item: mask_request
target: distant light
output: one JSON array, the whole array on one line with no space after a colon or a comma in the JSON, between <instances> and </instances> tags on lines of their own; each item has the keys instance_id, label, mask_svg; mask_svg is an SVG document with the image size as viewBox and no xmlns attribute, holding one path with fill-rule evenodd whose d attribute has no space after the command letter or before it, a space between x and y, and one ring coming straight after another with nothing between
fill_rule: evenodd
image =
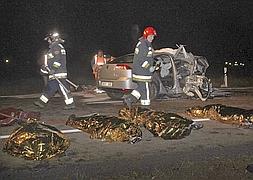
<instances>
[{"instance_id":1,"label":"distant light","mask_svg":"<svg viewBox=\"0 0 253 180\"><path fill-rule=\"evenodd\" d=\"M59 36L59 33L55 32L55 34L54 32L52 36L55 37Z\"/></svg>"},{"instance_id":2,"label":"distant light","mask_svg":"<svg viewBox=\"0 0 253 180\"><path fill-rule=\"evenodd\" d=\"M5 63L9 63L10 62L7 58L5 61Z\"/></svg>"},{"instance_id":3,"label":"distant light","mask_svg":"<svg viewBox=\"0 0 253 180\"><path fill-rule=\"evenodd\" d=\"M226 61L225 64L226 65L229 63Z\"/></svg>"},{"instance_id":4,"label":"distant light","mask_svg":"<svg viewBox=\"0 0 253 180\"><path fill-rule=\"evenodd\" d=\"M232 64L233 63L229 63L230 67Z\"/></svg>"}]
</instances>

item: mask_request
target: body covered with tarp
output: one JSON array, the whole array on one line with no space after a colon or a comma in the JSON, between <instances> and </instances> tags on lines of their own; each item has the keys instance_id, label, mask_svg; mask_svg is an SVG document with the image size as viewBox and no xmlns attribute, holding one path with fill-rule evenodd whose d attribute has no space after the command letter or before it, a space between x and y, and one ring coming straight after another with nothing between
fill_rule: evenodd
<instances>
[{"instance_id":1,"label":"body covered with tarp","mask_svg":"<svg viewBox=\"0 0 253 180\"><path fill-rule=\"evenodd\" d=\"M213 120L216 120L225 123L229 124L233 124L246 127L252 127L253 121L253 108L252 110L248 110L236 107L228 106L220 104L211 104L203 107L198 106L190 108L186 111L187 114L194 117L209 118Z\"/></svg>"},{"instance_id":2,"label":"body covered with tarp","mask_svg":"<svg viewBox=\"0 0 253 180\"><path fill-rule=\"evenodd\" d=\"M138 107L134 107L130 109L128 108L124 108L119 111L119 117L126 120L138 125L142 126L142 125L148 130L155 136L158 136L164 139L179 139L183 138L191 133L191 129L195 126L193 126L194 122L191 120L178 115L174 113L169 113L151 110L152 109Z\"/></svg>"},{"instance_id":3,"label":"body covered with tarp","mask_svg":"<svg viewBox=\"0 0 253 180\"><path fill-rule=\"evenodd\" d=\"M66 125L76 128L77 128L87 133L89 133L91 138L100 139L111 142L115 141L122 142L128 142L133 143L137 141L141 140L142 134L142 132L139 127L129 122L127 122L119 118L114 116L110 116L95 114L91 114L91 115L76 117L75 115L71 115L68 119L66 123Z\"/></svg>"},{"instance_id":4,"label":"body covered with tarp","mask_svg":"<svg viewBox=\"0 0 253 180\"><path fill-rule=\"evenodd\" d=\"M5 151L9 154L15 156L22 157L29 160L39 160L48 159L60 154L64 153L69 146L69 140L65 138L63 134L59 130L54 127L40 122L35 121L28 123L23 123L21 127L14 131L7 140L3 149Z\"/></svg>"}]
</instances>

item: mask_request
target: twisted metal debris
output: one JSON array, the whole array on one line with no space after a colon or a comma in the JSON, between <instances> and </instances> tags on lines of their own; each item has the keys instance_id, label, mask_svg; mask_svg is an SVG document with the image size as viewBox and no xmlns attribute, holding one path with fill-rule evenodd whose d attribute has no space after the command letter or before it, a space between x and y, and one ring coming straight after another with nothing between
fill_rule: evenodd
<instances>
[{"instance_id":1,"label":"twisted metal debris","mask_svg":"<svg viewBox=\"0 0 253 180\"><path fill-rule=\"evenodd\" d=\"M119 111L119 117L126 120L138 125L142 125L151 132L154 136L158 136L164 139L178 139L183 138L191 133L191 129L195 128L193 121L173 113L169 113L156 111L150 109L137 107L134 107L130 109L124 108Z\"/></svg>"},{"instance_id":2,"label":"twisted metal debris","mask_svg":"<svg viewBox=\"0 0 253 180\"><path fill-rule=\"evenodd\" d=\"M233 124L241 126L248 127L252 126L253 122L253 109L251 110L242 109L242 108L228 106L220 104L211 104L203 107L197 106L198 107L193 107L187 110L186 113L191 116L195 117L210 118L210 119L219 121L225 123L229 124Z\"/></svg>"},{"instance_id":3,"label":"twisted metal debris","mask_svg":"<svg viewBox=\"0 0 253 180\"><path fill-rule=\"evenodd\" d=\"M140 140L142 136L142 132L139 127L129 122L127 122L117 117L112 116L108 116L102 115L94 114L92 115L80 117L76 117L75 115L71 115L68 119L66 123L66 125L73 126L71 127L77 128L85 132L90 134L90 138L101 139L105 141L114 142L112 141L127 142L134 143Z\"/></svg>"},{"instance_id":4,"label":"twisted metal debris","mask_svg":"<svg viewBox=\"0 0 253 180\"><path fill-rule=\"evenodd\" d=\"M41 123L41 122L34 121L29 123L23 123L22 126L15 130L7 140L3 149L5 151L9 154L15 156L22 157L29 160L39 160L48 159L63 153L69 146L69 140L65 138L59 130L52 126Z\"/></svg>"}]
</instances>

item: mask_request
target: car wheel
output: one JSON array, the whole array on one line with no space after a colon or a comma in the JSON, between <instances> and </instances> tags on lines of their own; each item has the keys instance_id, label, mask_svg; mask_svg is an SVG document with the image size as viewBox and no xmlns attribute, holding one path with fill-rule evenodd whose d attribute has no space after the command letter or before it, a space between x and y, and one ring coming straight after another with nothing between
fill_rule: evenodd
<instances>
[{"instance_id":1,"label":"car wheel","mask_svg":"<svg viewBox=\"0 0 253 180\"><path fill-rule=\"evenodd\" d=\"M153 100L158 96L158 89L159 89L157 84L155 82L151 82L153 83L150 83L150 99Z\"/></svg>"},{"instance_id":2,"label":"car wheel","mask_svg":"<svg viewBox=\"0 0 253 180\"><path fill-rule=\"evenodd\" d=\"M120 91L106 91L107 95L112 99L115 100L122 99L122 98L124 95L124 93Z\"/></svg>"}]
</instances>

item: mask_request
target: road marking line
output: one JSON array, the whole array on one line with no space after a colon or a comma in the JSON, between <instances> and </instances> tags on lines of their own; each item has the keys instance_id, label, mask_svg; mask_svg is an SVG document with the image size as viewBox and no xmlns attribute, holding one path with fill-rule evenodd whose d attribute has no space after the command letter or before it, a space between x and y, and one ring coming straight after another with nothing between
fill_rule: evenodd
<instances>
[{"instance_id":1,"label":"road marking line","mask_svg":"<svg viewBox=\"0 0 253 180\"><path fill-rule=\"evenodd\" d=\"M198 119L191 119L196 122L206 121L210 121L212 119L206 118L202 118Z\"/></svg>"},{"instance_id":2,"label":"road marking line","mask_svg":"<svg viewBox=\"0 0 253 180\"><path fill-rule=\"evenodd\" d=\"M121 103L124 101L120 100L122 101L118 100L120 101L97 101L89 102L85 103L89 105L90 104L108 104L117 103Z\"/></svg>"},{"instance_id":3,"label":"road marking line","mask_svg":"<svg viewBox=\"0 0 253 180\"><path fill-rule=\"evenodd\" d=\"M83 132L81 130L77 129L68 129L66 130L62 130L60 131L64 134L71 133L76 133ZM0 135L0 139L5 139L10 137L10 135L2 135L1 137Z\"/></svg>"}]
</instances>

